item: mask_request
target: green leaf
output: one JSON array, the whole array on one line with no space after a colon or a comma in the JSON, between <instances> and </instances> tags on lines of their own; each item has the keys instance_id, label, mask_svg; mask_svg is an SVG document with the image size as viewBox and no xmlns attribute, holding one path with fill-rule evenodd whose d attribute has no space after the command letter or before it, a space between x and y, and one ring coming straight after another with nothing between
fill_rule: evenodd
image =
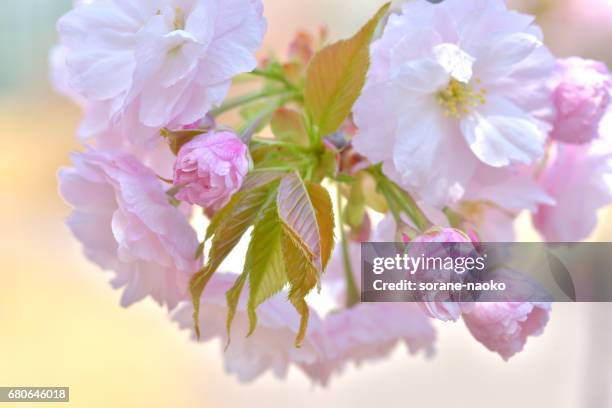
<instances>
[{"instance_id":1,"label":"green leaf","mask_svg":"<svg viewBox=\"0 0 612 408\"><path fill-rule=\"evenodd\" d=\"M206 232L205 241L209 240L214 234L222 223L235 211L237 205L244 201L244 196L248 194L250 191L258 189L281 178L285 173L274 171L263 171L259 172L250 172L245 179L242 186L241 191L234 195L228 204L216 213L212 218Z\"/></svg>"},{"instance_id":2,"label":"green leaf","mask_svg":"<svg viewBox=\"0 0 612 408\"><path fill-rule=\"evenodd\" d=\"M199 312L200 298L208 282L223 261L238 243L248 228L256 221L262 210L270 200L275 196L277 183L270 182L253 189L242 190L233 197L229 204L214 216L207 231L207 239L212 237L211 247L208 256L207 264L198 272L192 276L189 287L194 308L194 322L196 334L199 338Z\"/></svg>"},{"instance_id":3,"label":"green leaf","mask_svg":"<svg viewBox=\"0 0 612 408\"><path fill-rule=\"evenodd\" d=\"M203 247L208 239L212 238L219 226L227 217L234 209L234 208L240 201L243 197L244 193L240 192L234 195L228 204L220 210L215 213L211 219L206 231L204 242L202 243Z\"/></svg>"},{"instance_id":4,"label":"green leaf","mask_svg":"<svg viewBox=\"0 0 612 408\"><path fill-rule=\"evenodd\" d=\"M226 299L228 307L227 322L226 320L227 339L226 348L229 346L231 337L230 335L231 327L240 298L247 277L247 273L242 273L236 280L234 284L226 294Z\"/></svg>"},{"instance_id":5,"label":"green leaf","mask_svg":"<svg viewBox=\"0 0 612 408\"><path fill-rule=\"evenodd\" d=\"M369 66L369 46L379 22L390 8L390 3L386 3L376 14L355 36L347 40L340 41L326 47L316 54L309 66L307 72L304 99L306 109L314 125L318 126L320 135L327 135L336 131L349 114L365 83L367 73Z\"/></svg>"},{"instance_id":6,"label":"green leaf","mask_svg":"<svg viewBox=\"0 0 612 408\"><path fill-rule=\"evenodd\" d=\"M287 173L279 171L274 171L255 171L248 174L244 181L242 186L242 190L247 191L257 189L277 181Z\"/></svg>"},{"instance_id":7,"label":"green leaf","mask_svg":"<svg viewBox=\"0 0 612 408\"><path fill-rule=\"evenodd\" d=\"M245 265L245 273L248 273L250 293L247 308L250 324L249 335L255 330L257 322L256 309L263 302L283 289L287 281L287 277L284 264L281 239L283 233L281 223L278 215L276 203L272 201L264 211L261 218L255 226L247 253Z\"/></svg>"},{"instance_id":8,"label":"green leaf","mask_svg":"<svg viewBox=\"0 0 612 408\"><path fill-rule=\"evenodd\" d=\"M271 120L271 130L278 140L297 144L301 146L308 146L309 140L301 115L297 111L285 108L279 108L274 113Z\"/></svg>"},{"instance_id":9,"label":"green leaf","mask_svg":"<svg viewBox=\"0 0 612 408\"><path fill-rule=\"evenodd\" d=\"M284 229L295 241L299 242L300 248L302 248L318 272L322 272L321 250L320 235L318 227L315 209L310 199L306 186L300 176L295 173L290 173L284 177L281 181L277 198L278 213Z\"/></svg>"},{"instance_id":10,"label":"green leaf","mask_svg":"<svg viewBox=\"0 0 612 408\"><path fill-rule=\"evenodd\" d=\"M317 271L299 243L295 242L290 235L284 233L282 239L283 256L290 286L288 298L292 304L301 316L299 329L295 342L295 347L300 347L306 333L309 316L309 309L307 304L305 298L318 282Z\"/></svg>"},{"instance_id":11,"label":"green leaf","mask_svg":"<svg viewBox=\"0 0 612 408\"><path fill-rule=\"evenodd\" d=\"M287 149L283 146L270 144L265 144L255 140L252 140L249 147L250 152L255 168L261 167L261 164L266 162L271 155L279 156L284 154Z\"/></svg>"},{"instance_id":12,"label":"green leaf","mask_svg":"<svg viewBox=\"0 0 612 408\"><path fill-rule=\"evenodd\" d=\"M251 141L250 149L255 171L267 171L265 172L278 171L286 172L303 167L308 155L302 152L292 149L293 146L282 144L275 144L274 140L267 144L260 139Z\"/></svg>"},{"instance_id":13,"label":"green leaf","mask_svg":"<svg viewBox=\"0 0 612 408\"><path fill-rule=\"evenodd\" d=\"M333 229L334 223L331 199L327 191L319 185L310 183L306 184L297 173L291 173L282 178L279 188L277 198L278 215L282 225L282 250L287 276L290 286L289 299L301 316L300 328L296 340L296 346L300 346L305 334L309 317L308 308L304 299L309 292L320 282L320 276L327 264L331 255L333 244Z\"/></svg>"},{"instance_id":14,"label":"green leaf","mask_svg":"<svg viewBox=\"0 0 612 408\"><path fill-rule=\"evenodd\" d=\"M334 216L331 198L328 192L325 188L318 184L306 182L306 185L310 199L315 211L320 240L322 269L324 271L331 256L334 244Z\"/></svg>"}]
</instances>

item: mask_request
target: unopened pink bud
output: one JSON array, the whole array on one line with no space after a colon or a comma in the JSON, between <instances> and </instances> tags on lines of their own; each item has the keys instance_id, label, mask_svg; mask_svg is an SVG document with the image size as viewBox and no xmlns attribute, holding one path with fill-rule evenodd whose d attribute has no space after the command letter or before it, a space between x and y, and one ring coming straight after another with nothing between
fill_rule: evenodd
<instances>
[{"instance_id":1,"label":"unopened pink bud","mask_svg":"<svg viewBox=\"0 0 612 408\"><path fill-rule=\"evenodd\" d=\"M179 200L215 210L222 208L241 187L249 168L248 150L246 146L237 135L229 131L219 131L203 134L198 136L183 146L180 150L174 166L174 184L182 187L175 197Z\"/></svg>"},{"instance_id":2,"label":"unopened pink bud","mask_svg":"<svg viewBox=\"0 0 612 408\"><path fill-rule=\"evenodd\" d=\"M577 58L570 58L559 61L564 71L561 82L554 93L554 100L557 110L557 115L551 135L552 139L566 143L577 144L589 143L599 135L599 125L610 103L610 91L612 84L609 71L604 64L599 62Z\"/></svg>"}]
</instances>

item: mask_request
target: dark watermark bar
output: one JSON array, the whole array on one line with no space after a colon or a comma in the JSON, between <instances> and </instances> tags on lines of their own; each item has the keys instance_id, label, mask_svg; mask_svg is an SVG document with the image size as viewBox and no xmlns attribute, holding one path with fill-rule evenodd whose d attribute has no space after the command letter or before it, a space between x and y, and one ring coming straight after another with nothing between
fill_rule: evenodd
<instances>
[{"instance_id":1,"label":"dark watermark bar","mask_svg":"<svg viewBox=\"0 0 612 408\"><path fill-rule=\"evenodd\" d=\"M612 302L612 243L418 243L361 243L361 301L366 302L429 302L433 301L462 302Z\"/></svg>"},{"instance_id":2,"label":"dark watermark bar","mask_svg":"<svg viewBox=\"0 0 612 408\"><path fill-rule=\"evenodd\" d=\"M42 402L69 402L69 387L0 387L0 403L10 403L25 402L29 403Z\"/></svg>"}]
</instances>

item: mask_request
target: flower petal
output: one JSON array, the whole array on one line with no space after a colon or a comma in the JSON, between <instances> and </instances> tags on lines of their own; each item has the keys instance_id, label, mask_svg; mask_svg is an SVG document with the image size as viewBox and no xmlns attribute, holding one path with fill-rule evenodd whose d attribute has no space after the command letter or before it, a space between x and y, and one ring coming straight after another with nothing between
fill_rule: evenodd
<instances>
[{"instance_id":1,"label":"flower petal","mask_svg":"<svg viewBox=\"0 0 612 408\"><path fill-rule=\"evenodd\" d=\"M536 49L542 45L541 41L535 36L531 34L523 32L493 36L486 41L475 53L477 59L474 69L479 79L485 82L493 81L497 78L502 77L512 72L518 64L527 59Z\"/></svg>"},{"instance_id":2,"label":"flower petal","mask_svg":"<svg viewBox=\"0 0 612 408\"><path fill-rule=\"evenodd\" d=\"M396 141L392 163L397 175L389 174L389 165L385 169L387 174L409 191L416 193L420 199L434 206L442 206L460 199L463 194L465 185L473 173L477 160L466 144L457 127L452 121L442 115L432 97L412 100L414 107L408 111L411 115L406 115L401 118L396 135Z\"/></svg>"},{"instance_id":3,"label":"flower petal","mask_svg":"<svg viewBox=\"0 0 612 408\"><path fill-rule=\"evenodd\" d=\"M515 162L528 164L532 162L543 154L543 147L546 136L530 118L508 100L502 97L490 97L484 106L461 121L461 130L474 154L483 162L494 167L503 167Z\"/></svg>"}]
</instances>

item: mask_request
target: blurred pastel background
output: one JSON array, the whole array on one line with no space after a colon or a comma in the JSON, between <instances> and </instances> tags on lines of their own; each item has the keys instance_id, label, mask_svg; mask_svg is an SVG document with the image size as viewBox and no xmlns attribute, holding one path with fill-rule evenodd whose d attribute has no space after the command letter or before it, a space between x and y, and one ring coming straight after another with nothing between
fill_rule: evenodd
<instances>
[{"instance_id":1,"label":"blurred pastel background","mask_svg":"<svg viewBox=\"0 0 612 408\"><path fill-rule=\"evenodd\" d=\"M196 344L176 328L152 301L144 301L124 311L119 305L119 294L108 286L108 276L86 261L63 221L69 210L56 193L56 170L68 162L68 152L80 148L73 134L81 113L68 101L52 93L47 80L47 52L56 40L54 25L57 18L71 7L71 0L0 0L0 181L2 188L0 203L0 386L71 386L71 403L44 406L103 407L240 407L245 406L338 407L383 406L560 407L604 407L611 391L612 355L604 351L612 345L612 305L555 304L552 319L543 336L529 340L525 351L506 363L473 340L462 323L438 325L437 355L431 360L411 357L400 347L390 359L348 370L326 389L313 387L301 373L293 370L283 383L267 375L245 386L224 372L219 343ZM549 45L558 56L579 55L612 63L612 0L512 0L512 6L537 14ZM264 0L269 27L264 50L283 51L295 29L327 24L334 38L352 34L384 1L378 0ZM593 240L606 241L612 239L612 219L605 211ZM527 240L535 238L525 217L519 222L520 236ZM233 266L241 267L237 257Z\"/></svg>"}]
</instances>

